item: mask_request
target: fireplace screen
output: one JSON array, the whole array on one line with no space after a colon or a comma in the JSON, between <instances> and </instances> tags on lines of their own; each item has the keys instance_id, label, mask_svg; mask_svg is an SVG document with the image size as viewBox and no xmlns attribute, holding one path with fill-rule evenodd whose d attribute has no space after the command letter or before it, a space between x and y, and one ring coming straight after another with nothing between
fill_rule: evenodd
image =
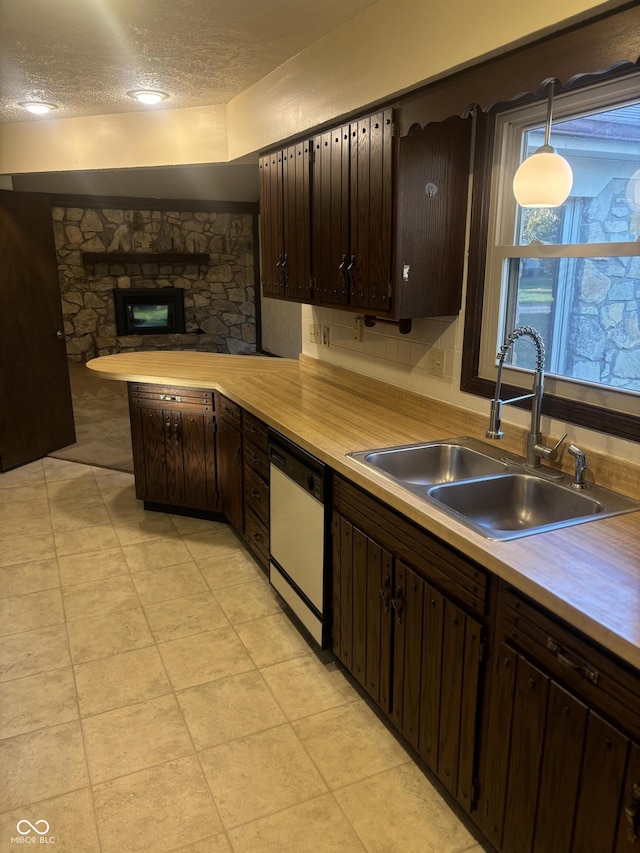
<instances>
[{"instance_id":1,"label":"fireplace screen","mask_svg":"<svg viewBox=\"0 0 640 853\"><path fill-rule=\"evenodd\" d=\"M183 290L176 288L161 288L159 289L114 289L113 293L114 299L117 335L135 335L185 333L185 327Z\"/></svg>"}]
</instances>

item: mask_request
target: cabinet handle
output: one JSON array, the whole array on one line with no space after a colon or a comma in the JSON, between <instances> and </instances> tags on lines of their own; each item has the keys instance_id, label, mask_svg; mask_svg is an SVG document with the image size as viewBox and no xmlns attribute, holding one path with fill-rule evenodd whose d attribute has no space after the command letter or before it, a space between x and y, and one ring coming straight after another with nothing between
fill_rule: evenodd
<instances>
[{"instance_id":1,"label":"cabinet handle","mask_svg":"<svg viewBox=\"0 0 640 853\"><path fill-rule=\"evenodd\" d=\"M355 285L355 271L354 273L355 265L355 255L351 255L349 264L346 271L347 273L347 277L348 283Z\"/></svg>"},{"instance_id":2,"label":"cabinet handle","mask_svg":"<svg viewBox=\"0 0 640 853\"><path fill-rule=\"evenodd\" d=\"M181 402L182 402L182 397L177 395L161 394L160 399L164 401Z\"/></svg>"},{"instance_id":3,"label":"cabinet handle","mask_svg":"<svg viewBox=\"0 0 640 853\"><path fill-rule=\"evenodd\" d=\"M630 843L635 844L638 839L638 831L640 827L640 784L634 782L632 792L632 800L630 804L625 807L625 816L628 824L627 829L627 838Z\"/></svg>"},{"instance_id":4,"label":"cabinet handle","mask_svg":"<svg viewBox=\"0 0 640 853\"><path fill-rule=\"evenodd\" d=\"M388 614L390 609L391 591L391 579L388 573L385 577L383 586L379 589L380 596L384 603L384 610L385 614Z\"/></svg>"},{"instance_id":5,"label":"cabinet handle","mask_svg":"<svg viewBox=\"0 0 640 853\"><path fill-rule=\"evenodd\" d=\"M348 285L347 264L347 258L346 254L343 254L338 269L344 285L346 286Z\"/></svg>"},{"instance_id":6,"label":"cabinet handle","mask_svg":"<svg viewBox=\"0 0 640 853\"><path fill-rule=\"evenodd\" d=\"M396 612L397 620L398 624L400 624L402 620L402 612L404 608L404 596L402 587L398 586L395 598L391 599L391 604Z\"/></svg>"},{"instance_id":7,"label":"cabinet handle","mask_svg":"<svg viewBox=\"0 0 640 853\"><path fill-rule=\"evenodd\" d=\"M257 499L261 497L261 496L260 492L256 489L252 489L250 493L251 497L255 499Z\"/></svg>"},{"instance_id":8,"label":"cabinet handle","mask_svg":"<svg viewBox=\"0 0 640 853\"><path fill-rule=\"evenodd\" d=\"M599 672L585 661L579 662L571 660L566 654L561 644L551 637L547 637L547 649L552 652L558 662L564 666L572 670L594 684L597 684L599 680Z\"/></svg>"}]
</instances>

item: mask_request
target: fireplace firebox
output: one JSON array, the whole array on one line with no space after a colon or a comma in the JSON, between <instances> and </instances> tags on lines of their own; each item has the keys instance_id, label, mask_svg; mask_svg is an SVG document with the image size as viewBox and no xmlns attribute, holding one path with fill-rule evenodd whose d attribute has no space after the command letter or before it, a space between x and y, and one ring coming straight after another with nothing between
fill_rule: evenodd
<instances>
[{"instance_id":1,"label":"fireplace firebox","mask_svg":"<svg viewBox=\"0 0 640 853\"><path fill-rule=\"evenodd\" d=\"M117 335L139 335L185 333L184 294L183 289L166 287L154 289L113 289Z\"/></svg>"}]
</instances>

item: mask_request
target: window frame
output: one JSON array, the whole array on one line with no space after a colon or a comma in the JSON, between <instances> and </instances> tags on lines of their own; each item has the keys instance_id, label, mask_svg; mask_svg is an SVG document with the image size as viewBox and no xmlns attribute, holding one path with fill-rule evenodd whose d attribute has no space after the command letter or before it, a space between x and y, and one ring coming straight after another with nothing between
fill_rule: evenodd
<instances>
[{"instance_id":1,"label":"window frame","mask_svg":"<svg viewBox=\"0 0 640 853\"><path fill-rule=\"evenodd\" d=\"M462 366L460 387L462 391L489 398L493 396L496 380L487 375L488 338L485 334L483 350L483 330L489 323L483 324L487 295L491 312L498 312L503 294L485 291L487 264L496 250L496 208L491 205L494 179L502 184L510 178L497 168L498 147L504 144L500 129L504 116L527 107L541 107L547 101L544 85L535 95L531 93L514 101L494 105L488 112L481 112L477 115L474 176L470 220L470 243ZM570 423L622 438L636 441L640 440L640 416L582 399L570 399L556 390L561 381L552 376L548 382L543 404L543 414ZM568 112L574 112L574 96L578 111L586 88L593 88L594 83L602 83L634 77L640 89L640 76L636 68L611 70L600 75L592 75L580 84L557 89L558 101L566 93L572 95ZM505 366L504 396L519 395L529 382L526 372L508 370ZM604 387L595 384L565 380L570 383L596 389ZM499 316L495 313L492 322L494 331L499 327ZM518 405L525 409L529 407L527 401ZM618 242L616 254L623 255ZM508 144L513 145L513 136ZM504 230L501 236L504 244Z\"/></svg>"}]
</instances>

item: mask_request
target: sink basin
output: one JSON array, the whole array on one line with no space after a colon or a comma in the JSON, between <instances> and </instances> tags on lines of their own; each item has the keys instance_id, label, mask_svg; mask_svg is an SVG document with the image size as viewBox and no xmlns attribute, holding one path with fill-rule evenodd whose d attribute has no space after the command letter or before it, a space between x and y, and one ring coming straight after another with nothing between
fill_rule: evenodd
<instances>
[{"instance_id":1,"label":"sink basin","mask_svg":"<svg viewBox=\"0 0 640 853\"><path fill-rule=\"evenodd\" d=\"M549 530L596 516L605 510L604 504L586 492L574 491L568 487L532 474L520 473L510 473L500 476L484 478L435 487L429 490L429 497L462 517L471 526L491 538L502 539L514 538L530 531Z\"/></svg>"},{"instance_id":2,"label":"sink basin","mask_svg":"<svg viewBox=\"0 0 640 853\"><path fill-rule=\"evenodd\" d=\"M433 506L438 508L490 539L507 540L620 514L640 510L640 503L610 490L591 484L583 490L571 489L571 478L559 471L544 466L538 469L526 468L518 457L473 438L463 437L425 443L349 453L347 456L373 469Z\"/></svg>"},{"instance_id":3,"label":"sink basin","mask_svg":"<svg viewBox=\"0 0 640 853\"><path fill-rule=\"evenodd\" d=\"M439 484L496 474L504 471L506 467L505 463L482 452L472 446L475 442L471 439L456 439L453 440L395 447L349 454L349 456L375 468L407 487Z\"/></svg>"}]
</instances>

